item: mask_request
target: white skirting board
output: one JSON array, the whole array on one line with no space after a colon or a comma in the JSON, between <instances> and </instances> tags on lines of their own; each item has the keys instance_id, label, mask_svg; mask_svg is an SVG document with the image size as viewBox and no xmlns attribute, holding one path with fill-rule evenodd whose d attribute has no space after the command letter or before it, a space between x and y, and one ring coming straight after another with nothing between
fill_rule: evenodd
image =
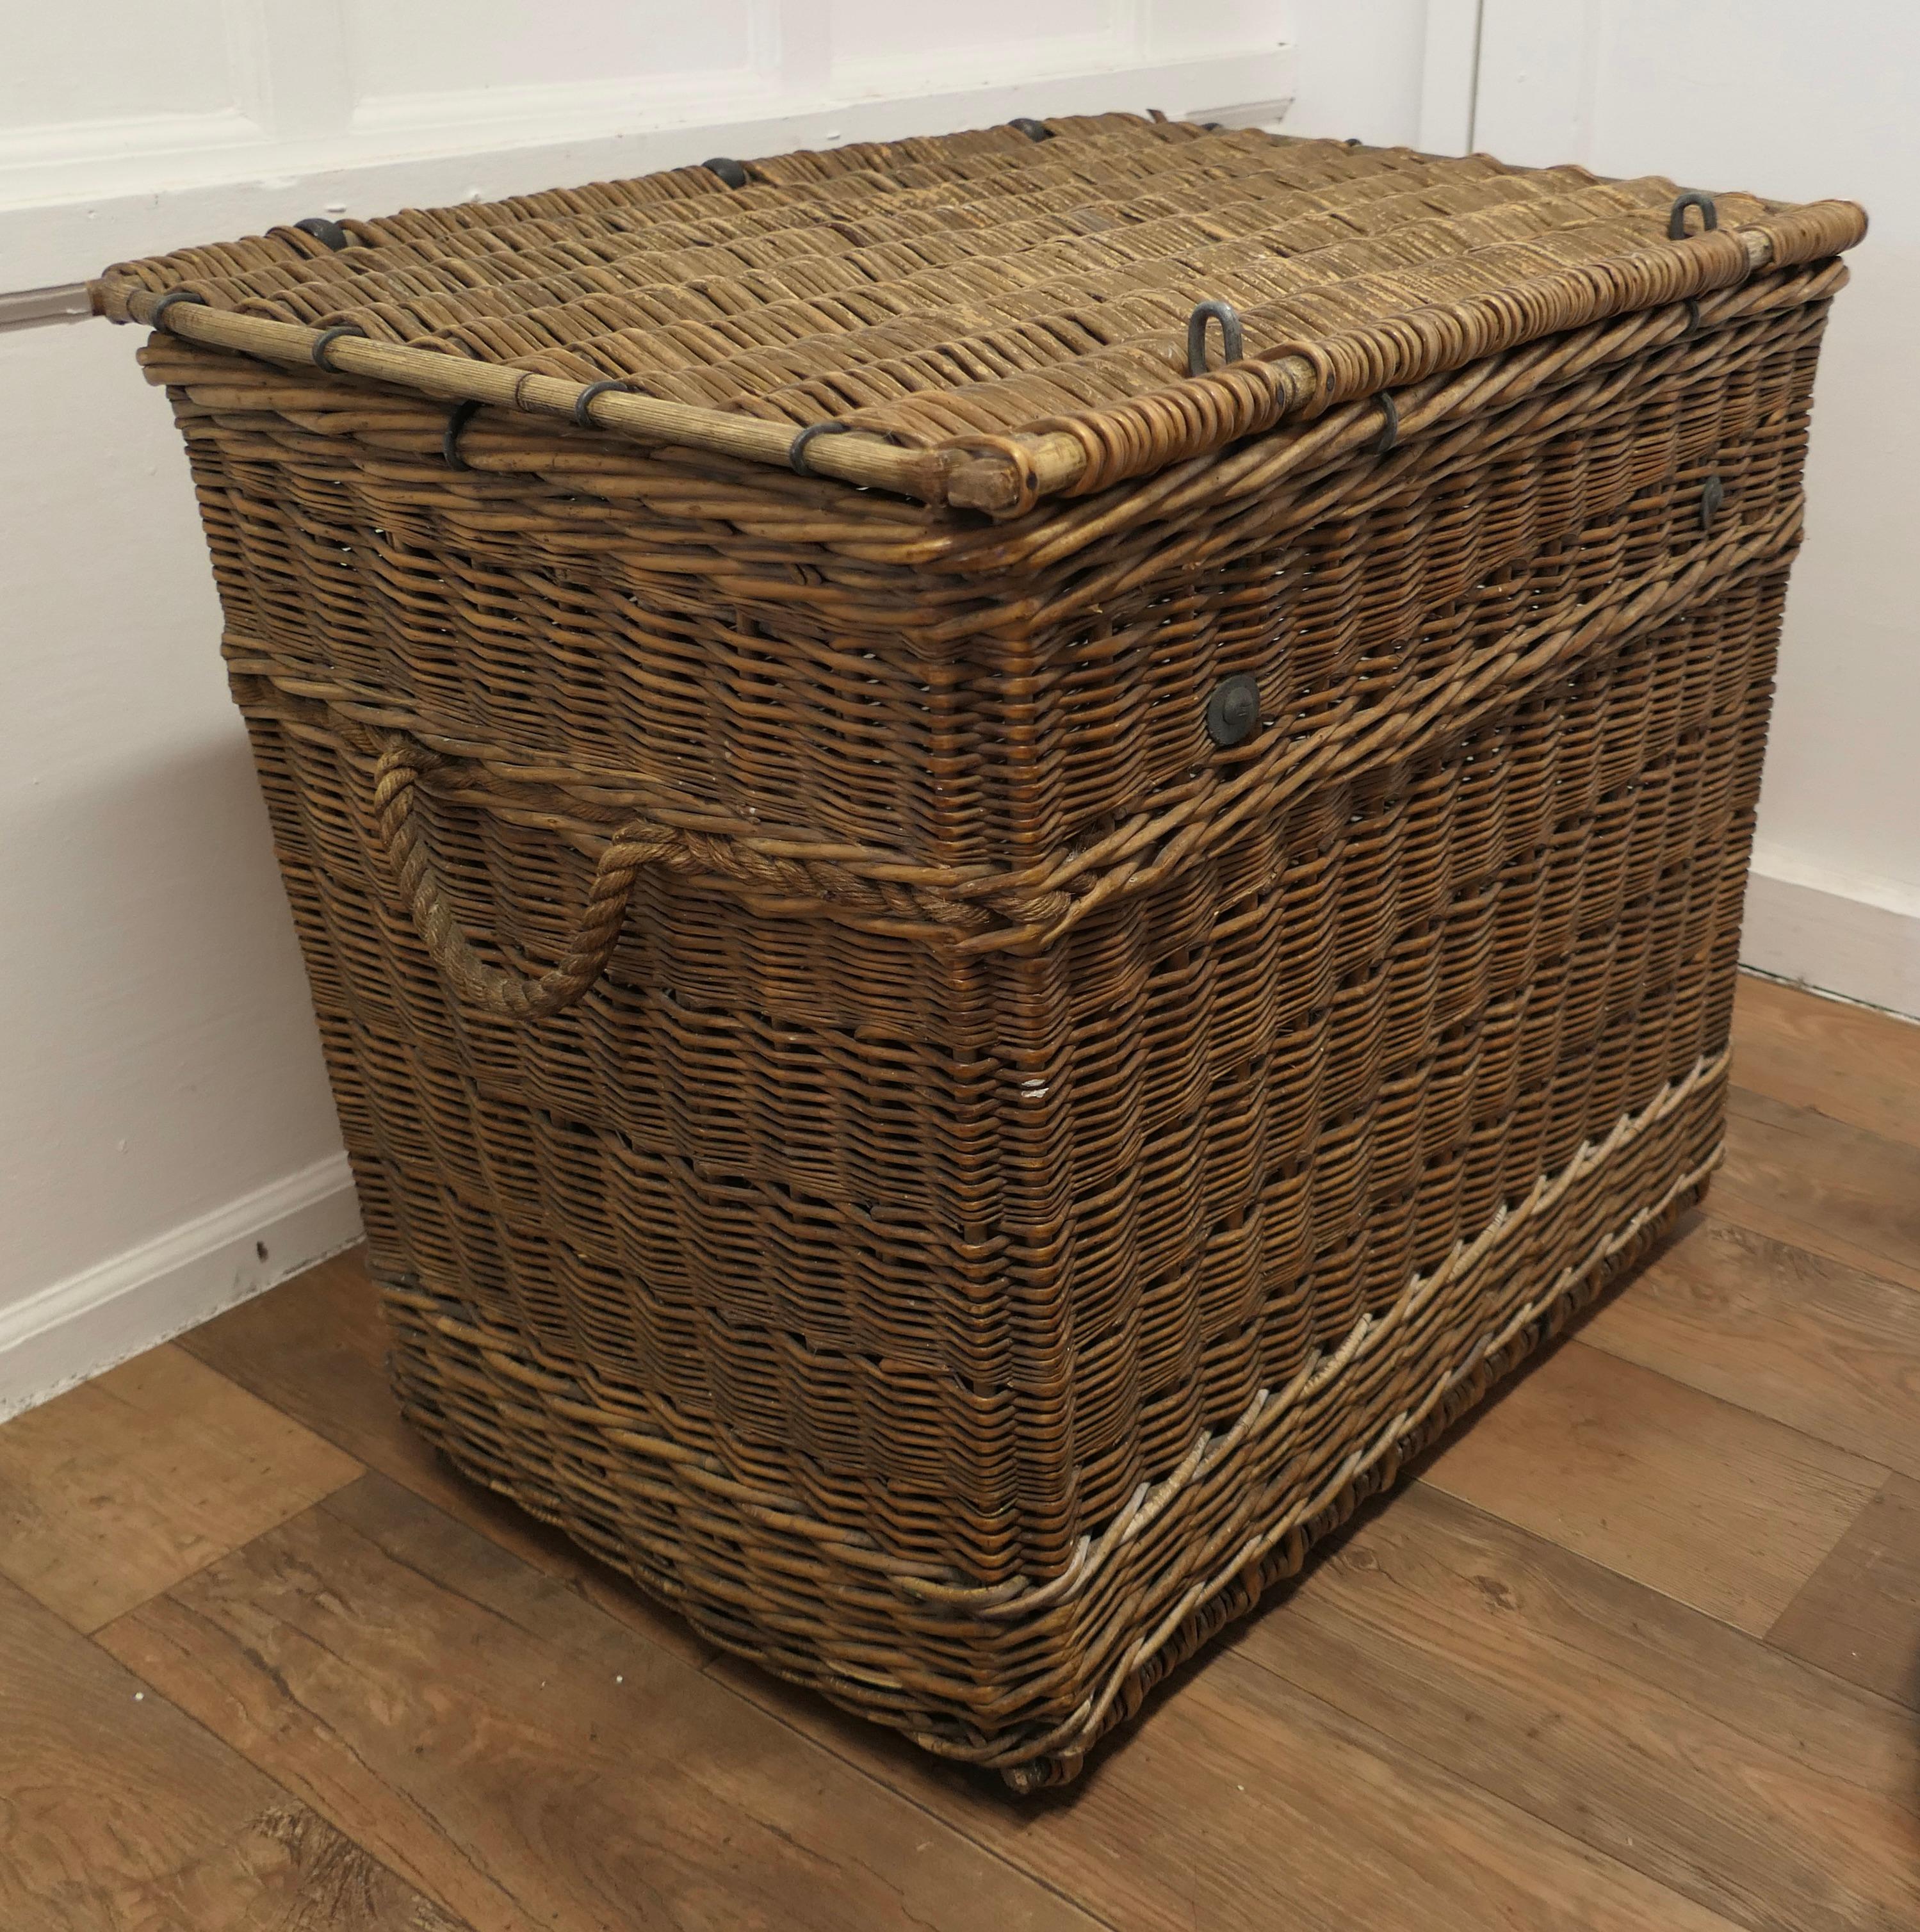
<instances>
[{"instance_id":1,"label":"white skirting board","mask_svg":"<svg viewBox=\"0 0 1920 1932\"><path fill-rule=\"evenodd\" d=\"M1910 1018L1920 1018L1920 892L1887 881L1831 873L1761 848L1748 877L1741 950L1742 964L1762 972Z\"/></svg>"},{"instance_id":2,"label":"white skirting board","mask_svg":"<svg viewBox=\"0 0 1920 1932\"><path fill-rule=\"evenodd\" d=\"M360 1216L344 1153L338 1154L0 1310L0 1418L26 1408L137 1354L268 1288L361 1239Z\"/></svg>"}]
</instances>

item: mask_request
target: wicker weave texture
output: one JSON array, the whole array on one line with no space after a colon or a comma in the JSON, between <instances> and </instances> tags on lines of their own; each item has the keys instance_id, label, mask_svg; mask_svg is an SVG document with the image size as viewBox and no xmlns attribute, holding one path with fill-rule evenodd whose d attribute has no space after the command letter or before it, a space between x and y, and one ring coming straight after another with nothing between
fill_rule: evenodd
<instances>
[{"instance_id":1,"label":"wicker weave texture","mask_svg":"<svg viewBox=\"0 0 1920 1932\"><path fill-rule=\"evenodd\" d=\"M1313 417L999 524L685 448L637 446L529 420L474 430L448 466L443 404L156 336L143 354L185 434L226 615L227 662L251 735L394 1334L406 1412L451 1456L674 1602L713 1640L1023 1786L1070 1778L1093 1741L1696 1198L1717 1159L1738 924L1820 329L1844 269L1822 255L1517 345L1406 393L1394 424ZM1369 249L1417 231L1407 182L1462 196L1490 274L1524 214L1529 246L1616 251L1639 220L1561 177L1102 121L1019 152L994 134L898 160L884 195L846 156L762 164L702 251L764 250L779 274L904 242L860 224L925 216L921 236L998 237L966 260L999 266L1087 200L1064 166L1130 182L1132 254L1081 213L1070 250L1106 310L1194 296L1137 227L1214 219L1230 157L1254 224L1306 166L1328 220L1373 211ZM366 283L356 316L466 353L632 357L683 338L686 318L595 333L610 311L542 283L538 302L498 265L592 235L635 275L685 270L686 184L675 177L364 227L330 264L272 242L189 253L207 290L326 320L344 274ZM704 360L734 409L855 393L754 352ZM857 407L900 432L1017 380L998 376ZM1236 678L1258 693L1256 728L1217 744L1209 700ZM433 278L484 260L460 320L436 308ZM1385 272L1366 252L1313 281L1328 300ZM826 202L847 230L836 251L801 217Z\"/></svg>"}]
</instances>

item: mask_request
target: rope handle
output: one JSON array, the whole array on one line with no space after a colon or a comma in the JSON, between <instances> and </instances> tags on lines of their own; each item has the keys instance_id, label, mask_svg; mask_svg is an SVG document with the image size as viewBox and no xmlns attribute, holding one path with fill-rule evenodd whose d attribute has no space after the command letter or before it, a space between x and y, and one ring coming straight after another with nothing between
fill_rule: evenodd
<instances>
[{"instance_id":1,"label":"rope handle","mask_svg":"<svg viewBox=\"0 0 1920 1932\"><path fill-rule=\"evenodd\" d=\"M641 867L664 857L677 842L666 827L631 826L615 830L598 861L589 890L586 908L561 960L542 975L530 976L489 966L463 932L448 903L415 803L420 778L450 762L400 734L386 734L375 766L373 805L380 839L418 934L434 963L453 990L477 1007L507 1017L525 1020L557 1014L578 1003L602 976L620 937L633 884Z\"/></svg>"}]
</instances>

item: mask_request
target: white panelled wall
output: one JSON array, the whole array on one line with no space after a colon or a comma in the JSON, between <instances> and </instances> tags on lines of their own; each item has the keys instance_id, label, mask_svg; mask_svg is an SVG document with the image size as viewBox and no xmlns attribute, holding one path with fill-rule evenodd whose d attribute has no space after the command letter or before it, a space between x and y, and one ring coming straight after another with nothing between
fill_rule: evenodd
<instances>
[{"instance_id":1,"label":"white panelled wall","mask_svg":"<svg viewBox=\"0 0 1920 1932\"><path fill-rule=\"evenodd\" d=\"M10 10L0 38L0 370L9 431L0 566L0 1413L118 1359L353 1239L358 1223L244 740L220 672L218 617L184 463L163 402L141 382L127 335L99 322L30 322L106 262L316 214L484 197L701 159L989 123L1020 114L1130 107L1457 150L1466 146L1790 194L1852 194L1874 204L1879 224L1835 327L1816 444L1814 538L1802 564L1767 808L1762 962L1886 1004L1914 928L1913 761L1900 755L1920 693L1900 589L1912 485L1898 461L1892 316L1916 272L1910 241L1920 159L1895 118L1900 61L1920 52L1920 21L1856 0L1828 8L1816 36L1785 0L1568 2L1566 27L1534 51L1546 9L1497 0L982 0L938 10L883 0L66 0Z\"/></svg>"}]
</instances>

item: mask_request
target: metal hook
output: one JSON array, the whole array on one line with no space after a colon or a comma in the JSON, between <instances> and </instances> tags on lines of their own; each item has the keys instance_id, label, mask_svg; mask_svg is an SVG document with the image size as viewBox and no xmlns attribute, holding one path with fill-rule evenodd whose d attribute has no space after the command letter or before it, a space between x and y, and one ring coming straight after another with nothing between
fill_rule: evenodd
<instances>
[{"instance_id":1,"label":"metal hook","mask_svg":"<svg viewBox=\"0 0 1920 1932\"><path fill-rule=\"evenodd\" d=\"M1195 376L1208 372L1207 337L1208 321L1218 320L1221 332L1222 365L1242 360L1244 350L1244 327L1236 310L1224 300L1206 300L1196 306L1190 315L1187 331L1188 374Z\"/></svg>"},{"instance_id":2,"label":"metal hook","mask_svg":"<svg viewBox=\"0 0 1920 1932\"><path fill-rule=\"evenodd\" d=\"M819 473L812 468L806 454L808 445L818 436L849 432L853 425L837 420L826 419L803 426L793 439L787 455L791 469L802 476L816 476Z\"/></svg>"},{"instance_id":3,"label":"metal hook","mask_svg":"<svg viewBox=\"0 0 1920 1932\"><path fill-rule=\"evenodd\" d=\"M1668 237L1671 239L1685 238L1687 233L1685 216L1688 208L1700 208L1702 216L1702 233L1718 229L1718 212L1714 196L1699 190L1686 190L1677 196L1672 206L1668 224Z\"/></svg>"},{"instance_id":4,"label":"metal hook","mask_svg":"<svg viewBox=\"0 0 1920 1932\"><path fill-rule=\"evenodd\" d=\"M366 331L357 325L348 323L333 326L321 332L311 345L310 355L315 365L324 370L334 372L328 353L335 341L344 337L365 337Z\"/></svg>"},{"instance_id":5,"label":"metal hook","mask_svg":"<svg viewBox=\"0 0 1920 1932\"><path fill-rule=\"evenodd\" d=\"M706 160L701 165L717 176L731 189L739 190L747 187L749 178L746 170L741 163L730 158L717 157Z\"/></svg>"},{"instance_id":6,"label":"metal hook","mask_svg":"<svg viewBox=\"0 0 1920 1932\"><path fill-rule=\"evenodd\" d=\"M1053 131L1038 120L1027 116L1012 119L1006 124L1024 134L1030 140L1038 142L1054 138Z\"/></svg>"},{"instance_id":7,"label":"metal hook","mask_svg":"<svg viewBox=\"0 0 1920 1932\"><path fill-rule=\"evenodd\" d=\"M590 413L590 405L597 397L604 393L626 390L627 384L623 380L609 380L596 381L582 389L576 398L572 410L573 418L578 427L590 429L595 426Z\"/></svg>"},{"instance_id":8,"label":"metal hook","mask_svg":"<svg viewBox=\"0 0 1920 1932\"><path fill-rule=\"evenodd\" d=\"M148 326L158 328L163 326L163 317L168 308L177 303L207 306L206 298L185 290L176 289L163 294L154 304L149 316Z\"/></svg>"},{"instance_id":9,"label":"metal hook","mask_svg":"<svg viewBox=\"0 0 1920 1932\"><path fill-rule=\"evenodd\" d=\"M442 440L442 456L448 466L464 470L471 467L458 453L458 441L462 433L482 405L478 400L467 399L456 403L449 411Z\"/></svg>"},{"instance_id":10,"label":"metal hook","mask_svg":"<svg viewBox=\"0 0 1920 1932\"><path fill-rule=\"evenodd\" d=\"M1400 434L1400 417L1396 404L1392 394L1384 389L1378 394L1375 400L1381 405L1385 424L1375 445L1375 454L1383 458L1391 452L1397 445Z\"/></svg>"}]
</instances>

